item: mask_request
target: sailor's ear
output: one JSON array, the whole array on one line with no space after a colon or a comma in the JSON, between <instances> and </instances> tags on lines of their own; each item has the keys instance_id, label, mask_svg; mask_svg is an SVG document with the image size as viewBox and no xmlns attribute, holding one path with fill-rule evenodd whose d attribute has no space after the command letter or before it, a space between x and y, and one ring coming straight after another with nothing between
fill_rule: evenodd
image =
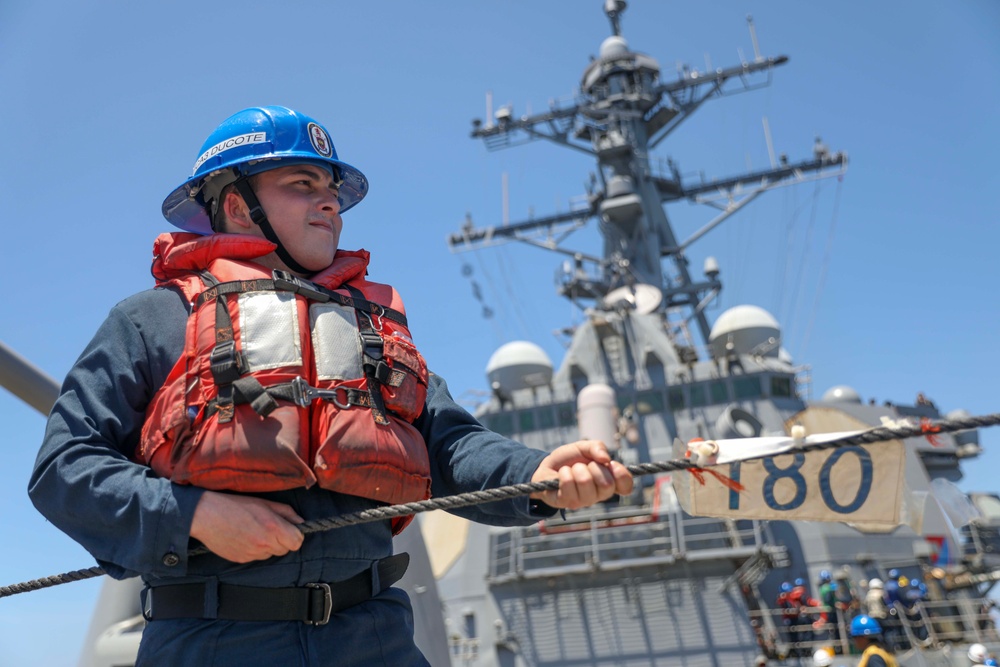
<instances>
[{"instance_id":1,"label":"sailor's ear","mask_svg":"<svg viewBox=\"0 0 1000 667\"><path fill-rule=\"evenodd\" d=\"M253 224L252 220L250 216L249 209L241 195L233 189L225 193L220 207L227 221L236 228L232 230L237 233L251 228Z\"/></svg>"}]
</instances>

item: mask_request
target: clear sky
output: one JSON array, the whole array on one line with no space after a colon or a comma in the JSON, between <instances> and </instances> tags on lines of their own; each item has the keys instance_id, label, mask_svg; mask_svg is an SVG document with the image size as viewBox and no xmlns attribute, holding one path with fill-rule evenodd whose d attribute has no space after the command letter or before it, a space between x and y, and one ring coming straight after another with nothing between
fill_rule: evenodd
<instances>
[{"instance_id":1,"label":"clear sky","mask_svg":"<svg viewBox=\"0 0 1000 667\"><path fill-rule=\"evenodd\" d=\"M551 332L580 319L555 293L552 278L562 256L515 246L452 256L444 240L471 213L480 226L502 221L501 174L508 173L510 217L513 221L566 209L593 169L587 156L541 143L493 154L468 137L471 118L484 116L487 89L497 105L511 102L519 116L573 95L585 66L610 30L600 0L359 2L298 0L282 3L178 0L170 3L7 0L0 5L0 123L4 129L0 189L3 207L1 339L54 377L62 377L113 304L150 284L151 240L169 227L159 213L163 197L187 177L202 141L222 119L245 106L283 103L324 121L342 158L363 170L372 182L369 198L346 215L342 247L373 250L371 279L396 285L407 302L413 333L433 368L464 401L486 387L484 366L496 346L514 339L533 339L559 364L563 348ZM689 256L696 276L706 255L717 256L725 288L709 319L735 304L752 303L770 310L784 326L786 347L798 362L811 365L814 396L837 384L851 384L864 398L909 403L922 390L945 411L963 408L974 414L998 412L1000 270L996 265L1000 87L1000 5L993 0L817 3L722 0L708 3L632 0L622 22L629 44L659 60L665 80L673 78L681 61L699 69L733 65L754 52L744 18L752 13L762 53L789 56L770 87L710 102L657 149L675 158L684 174L719 177L768 164L762 117L767 117L776 152L806 158L817 135L852 159L847 177L768 193L693 247ZM0 549L0 585L90 566L93 559L34 512L24 490L44 426L43 418L0 389L6 463L0 472L4 535ZM0 600L0 666L75 664L99 585L93 580ZM995 490L1000 428L981 434L986 453L967 469L963 489ZM682 203L667 210L683 239L714 217L711 209ZM487 321L461 268L467 263L495 317ZM573 248L596 249L592 229L569 239Z\"/></svg>"}]
</instances>

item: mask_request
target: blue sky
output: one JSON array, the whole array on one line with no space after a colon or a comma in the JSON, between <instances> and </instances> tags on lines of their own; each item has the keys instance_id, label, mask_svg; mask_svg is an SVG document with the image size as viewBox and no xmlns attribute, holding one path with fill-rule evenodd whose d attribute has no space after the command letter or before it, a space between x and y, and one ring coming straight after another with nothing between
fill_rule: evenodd
<instances>
[{"instance_id":1,"label":"blue sky","mask_svg":"<svg viewBox=\"0 0 1000 667\"><path fill-rule=\"evenodd\" d=\"M593 169L586 156L541 143L493 154L468 137L471 118L484 116L486 91L522 115L573 95L587 61L610 31L599 0L365 2L304 1L223 3L185 0L167 3L8 0L0 5L0 122L5 129L0 194L4 205L1 339L53 376L63 376L113 304L148 285L152 239L169 228L158 211L165 195L186 178L203 140L222 119L245 106L285 103L325 122L342 158L365 171L372 184L369 198L346 216L342 247L372 250L371 278L396 285L407 301L413 332L430 363L460 398L486 387L483 370L494 348L512 339L530 339L542 345L557 364L563 349L551 332L580 318L555 295L552 279L562 257L515 245L454 256L444 239L470 212L480 226L501 222L501 174L508 173L512 221L566 209ZM761 118L767 117L776 151L795 159L809 156L815 136L851 156L846 178L770 192L691 248L691 267L697 275L706 255L718 257L725 287L711 320L733 304L754 303L771 311L784 325L786 346L797 361L811 365L814 394L842 382L879 401L910 402L923 390L944 410L999 411L997 220L1000 86L1000 6L991 0L807 3L722 0L706 4L632 0L622 22L629 45L658 59L668 80L682 61L700 69L732 65L753 52L744 17L753 15L762 52L791 56L767 88L710 102L657 149L675 158L685 175L726 176L768 163ZM6 463L0 474L5 536L0 552L0 585L91 565L91 558L33 511L24 490L45 421L6 392L0 391ZM85 581L0 601L0 665L69 665L76 660L99 584ZM963 489L995 489L1000 433L983 432L984 456L968 469ZM667 210L683 239L713 217L711 209L682 203ZM496 318L485 320L461 267L467 262ZM570 238L574 248L595 250L597 236L591 228Z\"/></svg>"}]
</instances>

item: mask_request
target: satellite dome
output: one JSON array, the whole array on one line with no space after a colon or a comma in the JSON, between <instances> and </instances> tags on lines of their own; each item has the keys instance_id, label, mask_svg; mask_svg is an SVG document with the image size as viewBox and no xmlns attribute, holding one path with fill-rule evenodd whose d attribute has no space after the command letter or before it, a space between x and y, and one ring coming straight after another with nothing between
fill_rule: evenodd
<instances>
[{"instance_id":1,"label":"satellite dome","mask_svg":"<svg viewBox=\"0 0 1000 667\"><path fill-rule=\"evenodd\" d=\"M486 374L491 387L508 393L517 390L542 386L550 384L553 376L553 364L543 349L534 343L523 341L513 341L502 346L495 351L487 363Z\"/></svg>"},{"instance_id":2,"label":"satellite dome","mask_svg":"<svg viewBox=\"0 0 1000 667\"><path fill-rule=\"evenodd\" d=\"M610 58L626 55L629 51L628 44L624 37L616 35L607 37L602 43L599 51L601 59Z\"/></svg>"},{"instance_id":3,"label":"satellite dome","mask_svg":"<svg viewBox=\"0 0 1000 667\"><path fill-rule=\"evenodd\" d=\"M846 385L837 385L827 390L823 395L821 400L825 402L852 403L860 404L862 401L858 392L851 387Z\"/></svg>"},{"instance_id":4,"label":"satellite dome","mask_svg":"<svg viewBox=\"0 0 1000 667\"><path fill-rule=\"evenodd\" d=\"M776 319L764 309L750 305L740 305L727 310L720 315L712 328L709 341L713 354L716 358L725 358L729 352L742 355L749 354L757 354L770 357L778 357L781 337L780 327Z\"/></svg>"}]
</instances>

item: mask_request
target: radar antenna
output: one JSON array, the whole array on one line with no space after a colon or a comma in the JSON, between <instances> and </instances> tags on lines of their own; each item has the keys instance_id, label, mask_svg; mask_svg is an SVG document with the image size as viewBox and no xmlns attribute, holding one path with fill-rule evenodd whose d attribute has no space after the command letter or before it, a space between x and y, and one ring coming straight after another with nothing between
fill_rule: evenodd
<instances>
[{"instance_id":1,"label":"radar antenna","mask_svg":"<svg viewBox=\"0 0 1000 667\"><path fill-rule=\"evenodd\" d=\"M663 313L693 322L707 345L711 330L705 310L723 288L716 269L697 281L689 269L686 252L692 244L762 194L778 187L841 174L847 169L847 156L818 142L811 159L790 160L783 154L776 160L767 123L765 129L771 161L768 168L709 180L684 177L675 160L655 161L650 152L707 101L769 85L773 70L789 61L786 56L761 56L752 21L749 17L754 60L702 72L685 67L674 80L661 80L661 67L654 58L631 49L621 32L620 18L627 5L624 0L605 0L604 7L614 34L603 41L600 53L584 70L579 90L572 101L552 104L542 113L515 116L508 105L492 113L495 120L473 120L472 137L482 139L491 151L541 139L589 155L598 166L585 195L576 200L568 211L510 222L505 211L503 225L478 228L468 224L447 239L454 252L514 240L572 256L559 281L558 291L583 309L586 302L599 301L615 290L640 284L654 286L663 293L655 308ZM663 207L684 200L716 208L716 216L687 239L678 239ZM567 236L596 218L605 243L602 257L593 257L562 245Z\"/></svg>"},{"instance_id":2,"label":"radar antenna","mask_svg":"<svg viewBox=\"0 0 1000 667\"><path fill-rule=\"evenodd\" d=\"M621 35L620 17L626 8L627 4L626 0L605 0L605 11L611 23L613 34L617 36Z\"/></svg>"}]
</instances>

